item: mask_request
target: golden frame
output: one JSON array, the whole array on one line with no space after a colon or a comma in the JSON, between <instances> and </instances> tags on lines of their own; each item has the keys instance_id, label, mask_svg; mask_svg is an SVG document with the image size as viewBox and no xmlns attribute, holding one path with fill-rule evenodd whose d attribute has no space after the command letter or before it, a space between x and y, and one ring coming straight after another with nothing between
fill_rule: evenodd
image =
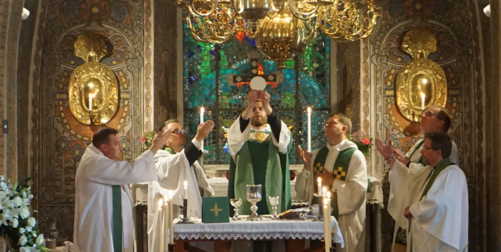
<instances>
[{"instance_id":1,"label":"golden frame","mask_svg":"<svg viewBox=\"0 0 501 252\"><path fill-rule=\"evenodd\" d=\"M447 100L447 83L446 76L442 68L436 63L426 58L428 54L436 50L436 40L430 30L422 27L410 29L404 38L402 45L403 49L414 58L401 69L398 74L396 84L396 91L397 105L402 115L409 120L417 122L421 121L421 114L431 105L438 105L444 107Z\"/></svg>"}]
</instances>

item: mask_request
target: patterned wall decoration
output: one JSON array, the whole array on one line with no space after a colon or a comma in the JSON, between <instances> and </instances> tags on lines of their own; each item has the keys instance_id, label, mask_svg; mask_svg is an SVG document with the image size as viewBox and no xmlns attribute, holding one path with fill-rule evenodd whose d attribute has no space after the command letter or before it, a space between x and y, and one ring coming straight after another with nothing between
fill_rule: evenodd
<instances>
[{"instance_id":1,"label":"patterned wall decoration","mask_svg":"<svg viewBox=\"0 0 501 252\"><path fill-rule=\"evenodd\" d=\"M149 1L103 0L99 1L83 0L53 1L43 1L37 36L38 41L43 40L43 47L37 42L35 65L37 71L33 71L33 91L31 119L33 123L31 141L32 148L30 164L36 196L35 206L38 210L42 230L55 220L61 235L60 240L72 240L75 190L74 183L76 168L86 148L91 142L92 135L98 128L83 125L76 121L69 110L68 99L68 81L73 70L84 62L73 54L73 44L77 36L84 30L100 34L107 38L106 42L111 52L102 62L111 68L117 77L120 93L118 112L107 125L120 131L122 146L122 159L130 160L138 156L142 150L139 138L145 128L151 127L152 107L151 95L153 84L151 80L152 72L152 35L151 9Z\"/></svg>"},{"instance_id":2,"label":"patterned wall decoration","mask_svg":"<svg viewBox=\"0 0 501 252\"><path fill-rule=\"evenodd\" d=\"M449 95L446 106L453 116L453 124L448 133L458 147L461 167L467 176L470 204L470 251L483 251L485 239L484 229L485 223L483 188L485 158L483 152L485 143L483 138L484 124L482 100L485 96L482 75L482 45L477 39L481 36L478 31L478 7L474 1L465 0L453 1L389 0L383 9L382 18L375 33L368 39L362 41L362 62L361 66L362 86L362 106L363 128L370 131L380 139L391 139L397 147L405 152L421 137L419 124L407 120L401 115L396 106L395 82L399 69L412 58L400 49L403 34L413 27L424 26L429 27L437 39L438 50L427 58L438 63L446 72ZM371 171L372 175L382 180L386 206L390 186L386 175L388 171L381 156L373 154L371 162L375 168ZM387 211L382 210L382 251L390 251L393 226L393 222Z\"/></svg>"},{"instance_id":3,"label":"patterned wall decoration","mask_svg":"<svg viewBox=\"0 0 501 252\"><path fill-rule=\"evenodd\" d=\"M210 153L204 156L204 164L229 164L230 157L227 151L225 132L246 106L246 95L249 89L248 84L234 85L227 82L227 76L231 74L239 76L251 74L249 55L257 52L255 41L247 37L242 33L230 43L222 45L206 44L196 41L191 35L184 24L185 29L184 46L184 119L188 140L196 134L196 128L200 121L199 110L203 105L207 112L204 120L214 119L216 126L212 133L205 142L205 148ZM308 105L314 108L312 116L312 150L325 145L325 139L323 135L323 125L330 110L330 40L323 34L308 45L303 54L295 59L286 62L286 69L278 70L276 63L261 56L258 65L258 72L266 75L279 72L283 77L283 81L279 83L269 83L265 90L271 94L271 106L279 113L282 120L290 127L294 137L293 147L299 144L306 146L306 115L304 111ZM295 156L296 150L292 148L290 158L290 163L298 163L302 162Z\"/></svg>"}]
</instances>

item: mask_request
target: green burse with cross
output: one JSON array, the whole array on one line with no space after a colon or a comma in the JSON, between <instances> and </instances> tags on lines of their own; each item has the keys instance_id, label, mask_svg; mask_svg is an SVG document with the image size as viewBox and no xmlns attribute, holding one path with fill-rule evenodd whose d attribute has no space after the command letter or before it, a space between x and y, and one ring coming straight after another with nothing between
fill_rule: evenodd
<instances>
[{"instance_id":1,"label":"green burse with cross","mask_svg":"<svg viewBox=\"0 0 501 252\"><path fill-rule=\"evenodd\" d=\"M229 203L228 197L202 197L202 223L222 223L229 222Z\"/></svg>"}]
</instances>

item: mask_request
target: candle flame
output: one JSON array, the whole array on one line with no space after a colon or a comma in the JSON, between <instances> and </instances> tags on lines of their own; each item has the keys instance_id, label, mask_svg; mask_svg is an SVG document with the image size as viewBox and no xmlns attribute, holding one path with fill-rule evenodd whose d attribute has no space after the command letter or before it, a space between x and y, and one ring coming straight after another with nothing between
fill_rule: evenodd
<instances>
[{"instance_id":1,"label":"candle flame","mask_svg":"<svg viewBox=\"0 0 501 252\"><path fill-rule=\"evenodd\" d=\"M322 191L324 195L327 191L326 187L323 187L322 190Z\"/></svg>"},{"instance_id":2,"label":"candle flame","mask_svg":"<svg viewBox=\"0 0 501 252\"><path fill-rule=\"evenodd\" d=\"M323 182L322 181L321 177L318 177L317 182L319 183Z\"/></svg>"},{"instance_id":3,"label":"candle flame","mask_svg":"<svg viewBox=\"0 0 501 252\"><path fill-rule=\"evenodd\" d=\"M327 198L330 199L331 197L331 192L327 192Z\"/></svg>"},{"instance_id":4,"label":"candle flame","mask_svg":"<svg viewBox=\"0 0 501 252\"><path fill-rule=\"evenodd\" d=\"M420 94L422 99L425 99L425 95L422 91L421 94Z\"/></svg>"},{"instance_id":5,"label":"candle flame","mask_svg":"<svg viewBox=\"0 0 501 252\"><path fill-rule=\"evenodd\" d=\"M188 184L186 180L184 180L184 187L186 188Z\"/></svg>"},{"instance_id":6,"label":"candle flame","mask_svg":"<svg viewBox=\"0 0 501 252\"><path fill-rule=\"evenodd\" d=\"M163 204L163 199L160 199L159 202L159 208L161 208Z\"/></svg>"},{"instance_id":7,"label":"candle flame","mask_svg":"<svg viewBox=\"0 0 501 252\"><path fill-rule=\"evenodd\" d=\"M312 108L310 107L308 107L307 110L308 113L311 113L312 112Z\"/></svg>"},{"instance_id":8,"label":"candle flame","mask_svg":"<svg viewBox=\"0 0 501 252\"><path fill-rule=\"evenodd\" d=\"M93 98L93 94L89 94L89 99Z\"/></svg>"},{"instance_id":9,"label":"candle flame","mask_svg":"<svg viewBox=\"0 0 501 252\"><path fill-rule=\"evenodd\" d=\"M204 107L202 106L200 110L202 114L203 113L205 112L205 111Z\"/></svg>"},{"instance_id":10,"label":"candle flame","mask_svg":"<svg viewBox=\"0 0 501 252\"><path fill-rule=\"evenodd\" d=\"M324 206L327 206L328 204L328 199L326 198L324 198L323 202L324 200Z\"/></svg>"}]
</instances>

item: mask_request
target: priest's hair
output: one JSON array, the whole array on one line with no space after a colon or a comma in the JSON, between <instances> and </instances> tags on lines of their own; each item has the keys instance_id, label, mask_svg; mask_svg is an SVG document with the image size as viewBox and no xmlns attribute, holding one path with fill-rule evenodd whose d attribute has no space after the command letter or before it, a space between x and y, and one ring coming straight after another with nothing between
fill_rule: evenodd
<instances>
[{"instance_id":1,"label":"priest's hair","mask_svg":"<svg viewBox=\"0 0 501 252\"><path fill-rule=\"evenodd\" d=\"M162 131L167 128L170 123L180 123L178 119L170 119L166 121L165 121L159 129L159 132Z\"/></svg>"},{"instance_id":2,"label":"priest's hair","mask_svg":"<svg viewBox=\"0 0 501 252\"><path fill-rule=\"evenodd\" d=\"M431 106L435 107L439 109L439 114L438 112L437 117L438 119L443 121L444 123L442 127L442 131L447 132L449 129L451 125L452 120L452 116L451 115L447 109L441 106L437 105L433 105Z\"/></svg>"},{"instance_id":3,"label":"priest's hair","mask_svg":"<svg viewBox=\"0 0 501 252\"><path fill-rule=\"evenodd\" d=\"M97 148L98 148L103 144L107 144L111 141L110 140L109 136L118 134L118 131L115 129L107 127L104 127L95 132L92 140L92 144Z\"/></svg>"},{"instance_id":4,"label":"priest's hair","mask_svg":"<svg viewBox=\"0 0 501 252\"><path fill-rule=\"evenodd\" d=\"M336 116L338 117L338 121L342 124L347 127L346 136L347 137L351 136L352 124L351 119L346 116L345 114L341 113L331 113L328 118Z\"/></svg>"},{"instance_id":5,"label":"priest's hair","mask_svg":"<svg viewBox=\"0 0 501 252\"><path fill-rule=\"evenodd\" d=\"M425 133L424 139L430 139L432 142L430 147L434 150L441 150L442 158L447 158L450 156L452 147L452 143L450 138L446 132L438 131L433 131L435 132L431 132Z\"/></svg>"}]
</instances>

